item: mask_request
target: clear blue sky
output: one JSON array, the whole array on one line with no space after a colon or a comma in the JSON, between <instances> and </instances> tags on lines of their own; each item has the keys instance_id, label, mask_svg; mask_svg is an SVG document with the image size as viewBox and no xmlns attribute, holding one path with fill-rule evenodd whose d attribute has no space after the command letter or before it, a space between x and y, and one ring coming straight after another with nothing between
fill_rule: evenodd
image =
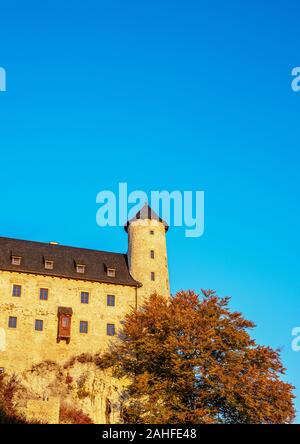
<instances>
[{"instance_id":1,"label":"clear blue sky","mask_svg":"<svg viewBox=\"0 0 300 444\"><path fill-rule=\"evenodd\" d=\"M300 354L291 350L291 329L300 325L299 243L299 140L300 94L291 90L291 69L300 65L299 27L300 7L298 1L193 1L139 0L23 2L11 0L0 6L0 65L7 70L7 93L0 93L0 147L1 151L0 200L0 235L115 251L126 251L126 233L120 228L99 229L96 224L96 194L103 189L116 190L120 181L128 182L130 190L204 190L206 198L205 235L198 239L185 239L182 228L171 229L168 235L169 258L172 290L210 288L216 289L221 296L230 295L232 308L240 310L258 325L254 333L259 342L281 348L288 380L300 388Z\"/></svg>"}]
</instances>

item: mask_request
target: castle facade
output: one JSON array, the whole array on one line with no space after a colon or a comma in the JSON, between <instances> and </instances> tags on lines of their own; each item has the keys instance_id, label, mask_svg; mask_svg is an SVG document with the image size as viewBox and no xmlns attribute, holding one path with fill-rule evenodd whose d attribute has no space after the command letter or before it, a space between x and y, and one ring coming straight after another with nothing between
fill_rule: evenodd
<instances>
[{"instance_id":1,"label":"castle facade","mask_svg":"<svg viewBox=\"0 0 300 444\"><path fill-rule=\"evenodd\" d=\"M117 335L124 317L132 308L136 308L150 295L155 292L168 297L170 293L167 257L166 238L167 224L158 217L146 204L134 218L127 222L125 229L128 235L128 254L115 253L62 246L55 243L43 243L4 238L0 238L0 372L9 371L19 373L42 361L51 361L62 363L75 356L84 353L98 353L105 350L110 342Z\"/></svg>"}]
</instances>

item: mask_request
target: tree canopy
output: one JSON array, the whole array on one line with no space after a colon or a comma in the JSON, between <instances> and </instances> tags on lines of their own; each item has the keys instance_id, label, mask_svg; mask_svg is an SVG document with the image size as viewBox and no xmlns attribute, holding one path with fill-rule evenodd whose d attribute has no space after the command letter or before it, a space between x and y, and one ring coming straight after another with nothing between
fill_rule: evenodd
<instances>
[{"instance_id":1,"label":"tree canopy","mask_svg":"<svg viewBox=\"0 0 300 444\"><path fill-rule=\"evenodd\" d=\"M126 316L121 334L117 340L99 362L99 366L106 367L113 366L117 377L128 377L130 382L123 395L123 418L126 423L200 423L290 423L294 420L293 386L280 379L285 370L281 362L279 350L275 350L270 347L258 345L249 335L248 330L255 327L254 323L247 320L238 312L233 312L228 308L229 298L218 298L215 292L202 290L201 296L191 291L182 291L173 296L170 300L158 295L153 295L139 308Z\"/></svg>"}]
</instances>

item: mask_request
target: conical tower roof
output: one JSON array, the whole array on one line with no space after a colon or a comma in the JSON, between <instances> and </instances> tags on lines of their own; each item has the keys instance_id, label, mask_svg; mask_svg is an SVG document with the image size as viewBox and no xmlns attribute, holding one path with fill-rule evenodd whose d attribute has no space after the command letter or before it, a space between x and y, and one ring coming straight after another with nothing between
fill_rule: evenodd
<instances>
[{"instance_id":1,"label":"conical tower roof","mask_svg":"<svg viewBox=\"0 0 300 444\"><path fill-rule=\"evenodd\" d=\"M138 220L155 220L160 222L164 225L165 229L165 231L167 231L169 227L167 223L161 218L157 214L146 202L143 207L139 210L133 218L126 222L125 227L124 227L126 232L128 231L128 227L131 222Z\"/></svg>"}]
</instances>

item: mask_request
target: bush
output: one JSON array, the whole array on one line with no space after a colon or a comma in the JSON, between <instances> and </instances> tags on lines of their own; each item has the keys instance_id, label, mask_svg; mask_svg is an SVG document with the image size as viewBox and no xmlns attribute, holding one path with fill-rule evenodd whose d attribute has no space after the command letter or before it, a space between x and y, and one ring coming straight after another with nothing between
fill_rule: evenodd
<instances>
[{"instance_id":1,"label":"bush","mask_svg":"<svg viewBox=\"0 0 300 444\"><path fill-rule=\"evenodd\" d=\"M6 376L2 374L0 376L0 424L24 424L26 423L25 419L21 417L17 413L15 409L14 402L13 400L16 393L20 388L20 384L17 379L15 375L8 378L4 377Z\"/></svg>"},{"instance_id":2,"label":"bush","mask_svg":"<svg viewBox=\"0 0 300 444\"><path fill-rule=\"evenodd\" d=\"M81 410L75 408L65 404L62 404L60 410L60 423L71 424L93 424L93 423L90 417Z\"/></svg>"}]
</instances>

